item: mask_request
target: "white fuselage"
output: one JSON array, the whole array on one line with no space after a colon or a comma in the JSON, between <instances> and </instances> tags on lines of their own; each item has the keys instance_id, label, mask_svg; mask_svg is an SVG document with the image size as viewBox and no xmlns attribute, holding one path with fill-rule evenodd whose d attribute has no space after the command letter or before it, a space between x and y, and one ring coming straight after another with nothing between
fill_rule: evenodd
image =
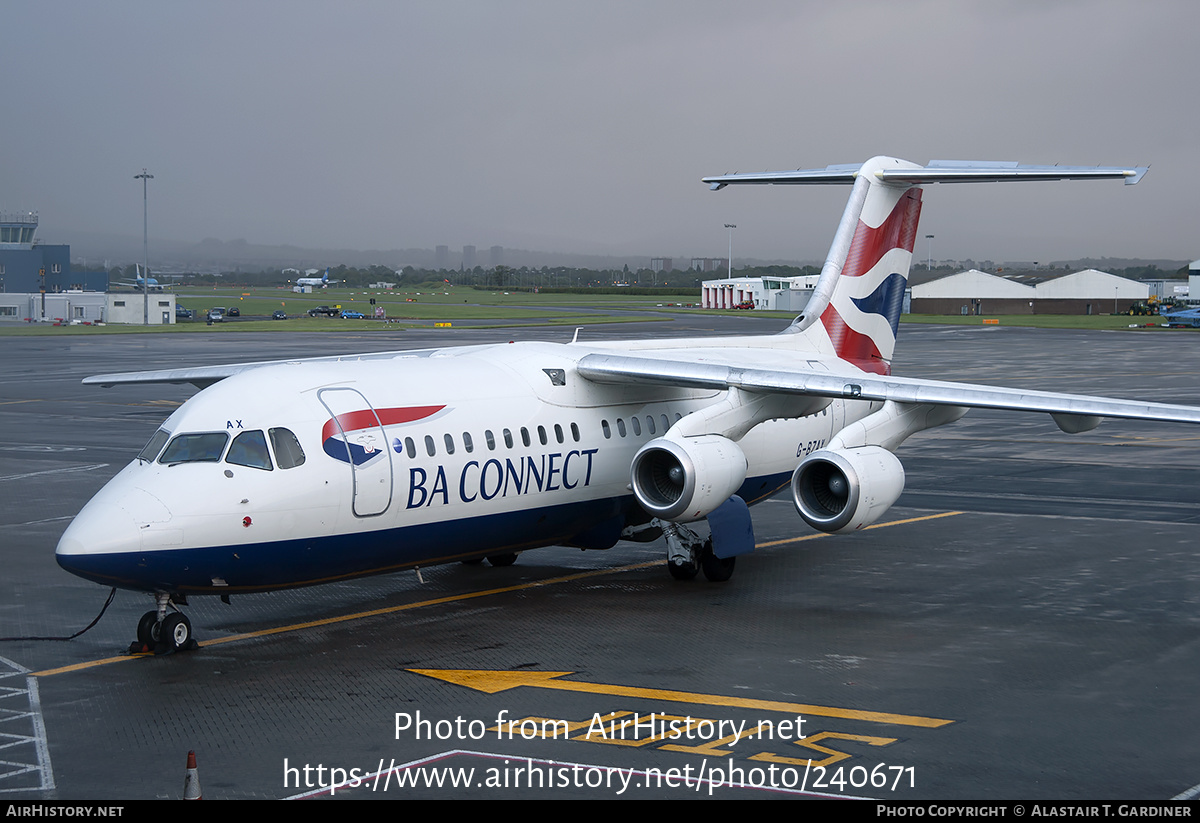
<instances>
[{"instance_id":1,"label":"white fuselage","mask_svg":"<svg viewBox=\"0 0 1200 823\"><path fill-rule=\"evenodd\" d=\"M260 368L230 377L195 395L164 423L156 451L127 465L82 511L59 541L57 560L68 570L99 582L133 589L199 593L269 590L559 544L608 549L626 527L650 520L630 492L630 462L638 449L689 415L720 400L724 392L670 387L601 385L583 379L572 370L580 357L598 350L680 348L680 341L645 341L601 347L534 343L444 349L376 359L289 363ZM814 415L761 422L738 441L749 464L742 497L753 503L781 489L803 456L825 445L846 422L866 413L868 404L836 400ZM797 357L802 340L777 337L727 340L733 346L761 340L754 358ZM176 448L175 439L188 433L209 450ZM303 454L300 463L285 443L291 434Z\"/></svg>"}]
</instances>

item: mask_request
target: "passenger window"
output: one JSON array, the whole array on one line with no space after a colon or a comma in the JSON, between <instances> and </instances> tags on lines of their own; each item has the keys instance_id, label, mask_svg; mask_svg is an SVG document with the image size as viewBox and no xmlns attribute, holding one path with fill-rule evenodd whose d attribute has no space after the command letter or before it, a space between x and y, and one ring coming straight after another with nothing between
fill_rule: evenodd
<instances>
[{"instance_id":1,"label":"passenger window","mask_svg":"<svg viewBox=\"0 0 1200 823\"><path fill-rule=\"evenodd\" d=\"M183 434L174 438L159 459L159 463L170 465L189 462L219 462L229 435L223 433L193 434Z\"/></svg>"},{"instance_id":2,"label":"passenger window","mask_svg":"<svg viewBox=\"0 0 1200 823\"><path fill-rule=\"evenodd\" d=\"M529 447L531 444L531 440L529 432L526 427L521 427L520 431L523 444L525 447Z\"/></svg>"},{"instance_id":3,"label":"passenger window","mask_svg":"<svg viewBox=\"0 0 1200 823\"><path fill-rule=\"evenodd\" d=\"M493 434L491 430L485 430L485 439L488 449L494 451L496 447L496 442Z\"/></svg>"},{"instance_id":4,"label":"passenger window","mask_svg":"<svg viewBox=\"0 0 1200 823\"><path fill-rule=\"evenodd\" d=\"M268 432L275 455L277 465L282 469L288 469L302 465L305 461L305 455L297 438L291 430L284 428L270 428Z\"/></svg>"},{"instance_id":5,"label":"passenger window","mask_svg":"<svg viewBox=\"0 0 1200 823\"><path fill-rule=\"evenodd\" d=\"M609 424L606 419L602 421L602 431L605 439L611 439L611 429Z\"/></svg>"},{"instance_id":6,"label":"passenger window","mask_svg":"<svg viewBox=\"0 0 1200 823\"><path fill-rule=\"evenodd\" d=\"M169 432L160 428L154 434L145 446L137 456L139 460L144 460L148 462L153 462L170 436Z\"/></svg>"},{"instance_id":7,"label":"passenger window","mask_svg":"<svg viewBox=\"0 0 1200 823\"><path fill-rule=\"evenodd\" d=\"M580 432L578 427L576 423L572 422L570 425L571 430L573 439L576 443L580 441ZM605 428L608 426L605 424Z\"/></svg>"},{"instance_id":8,"label":"passenger window","mask_svg":"<svg viewBox=\"0 0 1200 823\"><path fill-rule=\"evenodd\" d=\"M626 428L623 419L619 418L616 420L618 433L621 437L626 437Z\"/></svg>"},{"instance_id":9,"label":"passenger window","mask_svg":"<svg viewBox=\"0 0 1200 823\"><path fill-rule=\"evenodd\" d=\"M416 453L415 443L411 437L405 437L405 450L409 459L415 459Z\"/></svg>"},{"instance_id":10,"label":"passenger window","mask_svg":"<svg viewBox=\"0 0 1200 823\"><path fill-rule=\"evenodd\" d=\"M465 431L462 435L464 447L465 451L469 453L473 452L473 441L470 434Z\"/></svg>"},{"instance_id":11,"label":"passenger window","mask_svg":"<svg viewBox=\"0 0 1200 823\"><path fill-rule=\"evenodd\" d=\"M446 449L447 455L451 455L455 452L455 447L453 439L451 434L447 433L444 436L444 441Z\"/></svg>"},{"instance_id":12,"label":"passenger window","mask_svg":"<svg viewBox=\"0 0 1200 823\"><path fill-rule=\"evenodd\" d=\"M635 436L641 436L641 427L639 419L636 415L630 420L633 432Z\"/></svg>"},{"instance_id":13,"label":"passenger window","mask_svg":"<svg viewBox=\"0 0 1200 823\"><path fill-rule=\"evenodd\" d=\"M560 445L565 441L563 430L560 424L555 424L554 428L556 440Z\"/></svg>"},{"instance_id":14,"label":"passenger window","mask_svg":"<svg viewBox=\"0 0 1200 823\"><path fill-rule=\"evenodd\" d=\"M435 444L431 435L426 435L424 438L425 445L428 456L433 457L436 453Z\"/></svg>"},{"instance_id":15,"label":"passenger window","mask_svg":"<svg viewBox=\"0 0 1200 823\"><path fill-rule=\"evenodd\" d=\"M229 449L225 462L230 464L250 467L269 471L273 469L267 448L266 438L261 430L246 431L236 437Z\"/></svg>"},{"instance_id":16,"label":"passenger window","mask_svg":"<svg viewBox=\"0 0 1200 823\"><path fill-rule=\"evenodd\" d=\"M537 428L539 440L542 445L547 445L548 441L547 433L543 425L539 425Z\"/></svg>"},{"instance_id":17,"label":"passenger window","mask_svg":"<svg viewBox=\"0 0 1200 823\"><path fill-rule=\"evenodd\" d=\"M665 434L670 428L670 422L668 417L665 413L660 415L660 420L663 431Z\"/></svg>"},{"instance_id":18,"label":"passenger window","mask_svg":"<svg viewBox=\"0 0 1200 823\"><path fill-rule=\"evenodd\" d=\"M503 436L506 447L510 449L513 448L514 443L512 434L509 429L505 428L503 431Z\"/></svg>"},{"instance_id":19,"label":"passenger window","mask_svg":"<svg viewBox=\"0 0 1200 823\"><path fill-rule=\"evenodd\" d=\"M646 422L648 433L652 435L656 433L654 417L651 415L647 415Z\"/></svg>"}]
</instances>

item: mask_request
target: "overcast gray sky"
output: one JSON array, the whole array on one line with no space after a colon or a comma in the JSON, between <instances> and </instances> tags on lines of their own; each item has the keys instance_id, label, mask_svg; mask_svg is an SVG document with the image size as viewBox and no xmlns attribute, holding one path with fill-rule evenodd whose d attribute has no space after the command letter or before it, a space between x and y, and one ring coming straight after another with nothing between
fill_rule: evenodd
<instances>
[{"instance_id":1,"label":"overcast gray sky","mask_svg":"<svg viewBox=\"0 0 1200 823\"><path fill-rule=\"evenodd\" d=\"M1134 188L1114 182L935 186L926 192L921 234L935 233L934 257L1052 260L1090 255L1200 258L1196 227L1200 4L1193 2L864 2L381 2L3 2L0 210L37 209L45 238L68 243L76 230L141 235L141 168L150 170L150 236L193 242L208 237L315 247L389 248L475 245L621 254L724 256L727 222L736 222L735 257L823 259L848 191L840 187L744 187L710 193L698 180L709 174L825 166L886 154L912 160L983 159L1072 164L1152 164L1151 172Z\"/></svg>"}]
</instances>

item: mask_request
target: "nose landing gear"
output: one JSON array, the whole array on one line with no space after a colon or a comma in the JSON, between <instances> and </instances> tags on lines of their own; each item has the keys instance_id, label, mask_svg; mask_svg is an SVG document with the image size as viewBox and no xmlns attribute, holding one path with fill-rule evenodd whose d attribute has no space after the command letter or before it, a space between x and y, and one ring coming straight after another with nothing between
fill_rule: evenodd
<instances>
[{"instance_id":1,"label":"nose landing gear","mask_svg":"<svg viewBox=\"0 0 1200 823\"><path fill-rule=\"evenodd\" d=\"M144 614L137 624L137 640L130 645L129 653L142 653L151 652L159 654L191 650L199 647L194 638L190 621L182 612L176 611L169 615L166 613L168 605L174 607L169 594L164 592L155 592L157 608ZM181 599L185 606L187 602Z\"/></svg>"}]
</instances>

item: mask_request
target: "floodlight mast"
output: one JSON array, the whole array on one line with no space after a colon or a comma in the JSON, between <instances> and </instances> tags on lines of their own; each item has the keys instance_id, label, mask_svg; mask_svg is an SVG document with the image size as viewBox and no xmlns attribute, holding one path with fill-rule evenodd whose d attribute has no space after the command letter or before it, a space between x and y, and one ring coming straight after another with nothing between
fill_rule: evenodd
<instances>
[{"instance_id":1,"label":"floodlight mast","mask_svg":"<svg viewBox=\"0 0 1200 823\"><path fill-rule=\"evenodd\" d=\"M142 282L144 298L144 325L149 325L149 310L148 305L149 283L148 252L148 222L147 199L147 184L149 179L153 179L153 175L148 174L144 167L142 173L134 176L134 179L143 179L144 231L144 257Z\"/></svg>"},{"instance_id":2,"label":"floodlight mast","mask_svg":"<svg viewBox=\"0 0 1200 823\"><path fill-rule=\"evenodd\" d=\"M727 276L730 280L732 277L732 236L733 230L737 228L736 224L724 224L724 227L729 230L729 240L727 266Z\"/></svg>"}]
</instances>

